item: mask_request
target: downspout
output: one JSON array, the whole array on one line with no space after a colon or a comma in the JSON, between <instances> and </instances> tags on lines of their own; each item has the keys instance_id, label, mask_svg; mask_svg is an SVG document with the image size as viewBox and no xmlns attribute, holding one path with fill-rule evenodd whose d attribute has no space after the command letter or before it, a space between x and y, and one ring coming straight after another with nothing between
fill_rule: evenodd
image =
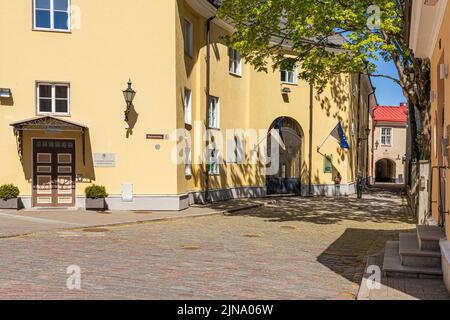
<instances>
[{"instance_id":1,"label":"downspout","mask_svg":"<svg viewBox=\"0 0 450 320\"><path fill-rule=\"evenodd\" d=\"M310 83L310 114L309 135L309 181L308 192L308 196L311 197L313 196L312 175L312 162L313 153L312 155L313 149L313 112L314 100L313 102L314 96L313 98L314 92L314 87L313 83Z\"/></svg>"},{"instance_id":2,"label":"downspout","mask_svg":"<svg viewBox=\"0 0 450 320\"><path fill-rule=\"evenodd\" d=\"M374 158L375 146L374 148L375 140L375 132L377 125L377 121L374 120L374 114L372 110L373 127L372 132L372 159L371 163L372 177L374 180L375 182L375 177L376 175L374 169Z\"/></svg>"},{"instance_id":3,"label":"downspout","mask_svg":"<svg viewBox=\"0 0 450 320\"><path fill-rule=\"evenodd\" d=\"M370 184L369 181L370 174L369 169L369 142L367 139L367 143L366 164L366 184L367 186ZM376 93L376 88L374 88L373 92L371 92L368 96L367 104L368 108L368 119L367 123L369 126L370 115L371 111L370 102L370 97ZM372 135L374 130L374 129L372 126ZM373 144L373 137L372 139L372 146ZM372 154L373 156L373 152L372 150Z\"/></svg>"},{"instance_id":4,"label":"downspout","mask_svg":"<svg viewBox=\"0 0 450 320\"><path fill-rule=\"evenodd\" d=\"M358 90L357 111L357 132L356 136L357 144L356 154L357 152L356 167L356 176L360 170L360 148L361 142L360 135L360 131L361 109L361 73L359 73L358 76Z\"/></svg>"},{"instance_id":5,"label":"downspout","mask_svg":"<svg viewBox=\"0 0 450 320\"><path fill-rule=\"evenodd\" d=\"M206 129L209 130L209 112L210 94L211 84L210 86L211 78L211 22L216 18L214 16L207 19L206 24L207 50L206 55ZM209 159L206 159L205 194L205 199L206 203L211 202L210 193L210 184L209 165L208 163ZM206 151L208 149L209 140L206 143Z\"/></svg>"}]
</instances>

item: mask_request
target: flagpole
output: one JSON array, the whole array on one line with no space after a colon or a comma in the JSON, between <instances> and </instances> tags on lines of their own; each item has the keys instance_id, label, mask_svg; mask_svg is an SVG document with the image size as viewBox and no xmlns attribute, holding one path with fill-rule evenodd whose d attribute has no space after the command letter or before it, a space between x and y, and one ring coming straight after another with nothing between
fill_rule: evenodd
<instances>
[{"instance_id":1,"label":"flagpole","mask_svg":"<svg viewBox=\"0 0 450 320\"><path fill-rule=\"evenodd\" d=\"M336 125L330 133L319 147L317 147L318 152L323 146L329 138L334 130L337 128L335 127L339 127L337 126L340 124Z\"/></svg>"}]
</instances>

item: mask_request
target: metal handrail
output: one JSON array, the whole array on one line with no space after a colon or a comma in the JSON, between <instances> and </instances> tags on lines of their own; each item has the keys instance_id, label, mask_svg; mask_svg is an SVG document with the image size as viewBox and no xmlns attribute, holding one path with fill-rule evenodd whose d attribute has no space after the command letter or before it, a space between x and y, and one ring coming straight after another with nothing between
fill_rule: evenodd
<instances>
[{"instance_id":1,"label":"metal handrail","mask_svg":"<svg viewBox=\"0 0 450 320\"><path fill-rule=\"evenodd\" d=\"M432 204L434 203L438 203L439 217L439 219L438 223L440 227L443 227L445 223L445 214L449 214L449 211L444 211L445 205L443 202L442 196L441 191L442 193L441 187L442 189L441 182L441 177L442 169L449 169L449 167L445 166L432 166L431 168L430 185L429 207L429 212L428 216L429 218L432 214ZM439 182L438 184L439 188L438 192L439 198L440 201L433 201L433 182L434 172L435 168L439 170Z\"/></svg>"}]
</instances>

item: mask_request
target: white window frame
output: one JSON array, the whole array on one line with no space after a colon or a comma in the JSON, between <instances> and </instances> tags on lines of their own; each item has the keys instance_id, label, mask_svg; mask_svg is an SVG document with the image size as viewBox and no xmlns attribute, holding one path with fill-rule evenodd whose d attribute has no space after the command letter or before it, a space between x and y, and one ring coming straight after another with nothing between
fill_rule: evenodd
<instances>
[{"instance_id":1,"label":"white window frame","mask_svg":"<svg viewBox=\"0 0 450 320\"><path fill-rule=\"evenodd\" d=\"M210 96L209 100L208 109L208 128L211 129L216 129L220 130L220 98L215 96ZM212 114L213 116L212 106L212 102L215 101L215 110L214 110L216 114L214 118L215 122L213 124L212 118L213 120Z\"/></svg>"},{"instance_id":2,"label":"white window frame","mask_svg":"<svg viewBox=\"0 0 450 320\"><path fill-rule=\"evenodd\" d=\"M382 146L391 147L393 146L393 128L386 127L382 127L381 129L380 127L380 141ZM390 139L390 143L389 144L383 143L383 137L385 138L389 135L384 134L383 135L383 130L389 130L390 134L389 134Z\"/></svg>"},{"instance_id":3,"label":"white window frame","mask_svg":"<svg viewBox=\"0 0 450 320\"><path fill-rule=\"evenodd\" d=\"M230 47L229 52L229 73L233 75L240 76L242 76L242 59L241 55L239 51L235 49Z\"/></svg>"},{"instance_id":4,"label":"white window frame","mask_svg":"<svg viewBox=\"0 0 450 320\"><path fill-rule=\"evenodd\" d=\"M193 57L194 41L194 26L192 22L188 19L184 17L184 47L185 55L186 53L189 57Z\"/></svg>"},{"instance_id":5,"label":"white window frame","mask_svg":"<svg viewBox=\"0 0 450 320\"><path fill-rule=\"evenodd\" d=\"M184 120L185 124L190 125L192 125L192 90L186 87L185 86L184 93L184 99L183 97L184 105Z\"/></svg>"},{"instance_id":6,"label":"white window frame","mask_svg":"<svg viewBox=\"0 0 450 320\"><path fill-rule=\"evenodd\" d=\"M219 158L217 152L218 154L218 150L216 149L209 149L208 152L208 163L207 161L208 174L213 175L220 175ZM214 156L211 155L214 153Z\"/></svg>"},{"instance_id":7,"label":"white window frame","mask_svg":"<svg viewBox=\"0 0 450 320\"><path fill-rule=\"evenodd\" d=\"M38 27L36 25L37 21L36 14L37 10L36 5L36 0L33 0L33 30L43 31L64 32L69 33L72 31L71 26L72 17L71 16L71 0L68 0L68 29L58 29L54 27L54 12L65 12L67 11L55 10L54 7L54 0L50 0L50 28L46 28Z\"/></svg>"},{"instance_id":8,"label":"white window frame","mask_svg":"<svg viewBox=\"0 0 450 320\"><path fill-rule=\"evenodd\" d=\"M36 114L39 115L50 115L65 116L69 116L70 114L70 98L71 94L70 89L70 84L66 83L39 82L37 82L36 85ZM42 85L51 86L51 91L52 95L51 99L52 111L50 112L41 112L40 109L40 94L39 87ZM68 87L67 88L67 111L66 113L60 112L56 112L56 86Z\"/></svg>"},{"instance_id":9,"label":"white window frame","mask_svg":"<svg viewBox=\"0 0 450 320\"><path fill-rule=\"evenodd\" d=\"M298 68L296 65L293 70L289 70L281 69L280 72L280 79L281 83L286 84L291 84L295 85L298 84ZM289 81L289 74L292 74L293 78L293 82ZM283 72L286 73L286 78L284 81L282 78Z\"/></svg>"},{"instance_id":10,"label":"white window frame","mask_svg":"<svg viewBox=\"0 0 450 320\"><path fill-rule=\"evenodd\" d=\"M192 176L192 148L188 145L186 145L185 150L185 176Z\"/></svg>"}]
</instances>

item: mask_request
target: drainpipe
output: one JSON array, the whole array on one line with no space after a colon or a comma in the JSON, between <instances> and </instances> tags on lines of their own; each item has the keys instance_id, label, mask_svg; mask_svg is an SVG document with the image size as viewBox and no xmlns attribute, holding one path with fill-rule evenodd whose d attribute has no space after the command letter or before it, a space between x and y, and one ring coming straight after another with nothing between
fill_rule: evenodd
<instances>
[{"instance_id":1,"label":"drainpipe","mask_svg":"<svg viewBox=\"0 0 450 320\"><path fill-rule=\"evenodd\" d=\"M367 139L367 143L366 162L366 184L368 187L369 183L369 179L370 175L369 168L369 142ZM368 96L367 102L368 110L368 119L367 124L369 125L370 114L371 112L370 101L370 97L376 93L376 88L374 88L374 89ZM372 126L372 136L373 134L374 129ZM373 137L372 139L372 146L373 144Z\"/></svg>"},{"instance_id":2,"label":"drainpipe","mask_svg":"<svg viewBox=\"0 0 450 320\"><path fill-rule=\"evenodd\" d=\"M312 175L312 159L313 153L312 155L313 149L313 110L314 102L313 104L314 87L313 83L310 83L310 114L309 135L309 181L308 192L308 196L311 197L313 196Z\"/></svg>"},{"instance_id":3,"label":"drainpipe","mask_svg":"<svg viewBox=\"0 0 450 320\"><path fill-rule=\"evenodd\" d=\"M377 121L373 120L372 139L372 155L371 164L372 178L375 178L374 165L374 158L375 146L374 148L375 140L375 130L377 126ZM374 115L372 111L372 120Z\"/></svg>"},{"instance_id":4,"label":"drainpipe","mask_svg":"<svg viewBox=\"0 0 450 320\"><path fill-rule=\"evenodd\" d=\"M356 137L357 145L356 154L357 152L356 167L356 176L360 170L360 147L361 143L360 134L360 122L361 116L360 112L361 106L361 73L359 73L358 76L358 90L357 111L357 127L356 131L357 131Z\"/></svg>"},{"instance_id":5,"label":"drainpipe","mask_svg":"<svg viewBox=\"0 0 450 320\"><path fill-rule=\"evenodd\" d=\"M207 131L209 128L209 113L210 93L211 71L211 22L216 18L214 16L207 19L206 24L207 49L206 58L206 125ZM205 193L205 199L206 203L211 202L210 193L210 179L208 163L208 159L206 159L207 163L206 164L206 170ZM208 150L208 142L206 142L206 150Z\"/></svg>"}]
</instances>

